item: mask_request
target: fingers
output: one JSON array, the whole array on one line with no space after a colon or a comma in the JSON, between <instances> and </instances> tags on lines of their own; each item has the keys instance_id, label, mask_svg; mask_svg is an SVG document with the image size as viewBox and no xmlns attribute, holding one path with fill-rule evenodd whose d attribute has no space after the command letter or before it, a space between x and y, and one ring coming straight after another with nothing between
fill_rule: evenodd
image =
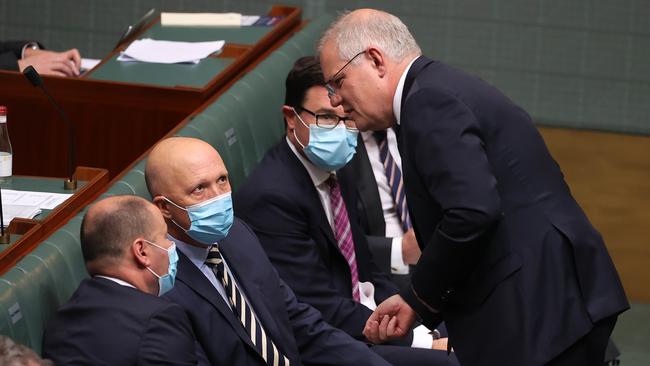
<instances>
[{"instance_id":1,"label":"fingers","mask_svg":"<svg viewBox=\"0 0 650 366\"><path fill-rule=\"evenodd\" d=\"M368 320L364 329L363 333L366 338L371 342L376 344L379 343L379 334L378 332L379 322L375 320Z\"/></svg>"},{"instance_id":2,"label":"fingers","mask_svg":"<svg viewBox=\"0 0 650 366\"><path fill-rule=\"evenodd\" d=\"M81 57L79 51L75 48L76 49L71 49L65 52L68 58L73 61L74 64L77 70L80 68L81 64Z\"/></svg>"},{"instance_id":3,"label":"fingers","mask_svg":"<svg viewBox=\"0 0 650 366\"><path fill-rule=\"evenodd\" d=\"M387 314L382 317L381 323L380 321L378 329L379 339L380 343L382 343L388 340L388 326L390 322L391 318Z\"/></svg>"}]
</instances>

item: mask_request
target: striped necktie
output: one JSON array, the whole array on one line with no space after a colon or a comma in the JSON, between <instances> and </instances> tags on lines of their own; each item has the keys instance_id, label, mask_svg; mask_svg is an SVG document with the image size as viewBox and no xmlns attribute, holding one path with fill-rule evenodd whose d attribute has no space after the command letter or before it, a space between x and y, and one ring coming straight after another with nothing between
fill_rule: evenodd
<instances>
[{"instance_id":1,"label":"striped necktie","mask_svg":"<svg viewBox=\"0 0 650 366\"><path fill-rule=\"evenodd\" d=\"M235 315L240 321L258 352L269 366L290 366L289 360L277 348L255 316L250 305L246 300L231 277L229 271L225 270L223 260L219 250L218 245L213 245L210 249L205 263L215 274L224 286L229 301Z\"/></svg>"},{"instance_id":2,"label":"striped necktie","mask_svg":"<svg viewBox=\"0 0 650 366\"><path fill-rule=\"evenodd\" d=\"M353 300L360 302L359 282L356 258L355 251L347 209L341 195L340 187L334 175L331 175L326 181L330 189L330 199L331 209L334 216L335 235L338 246L349 266L351 275L352 293Z\"/></svg>"},{"instance_id":3,"label":"striped necktie","mask_svg":"<svg viewBox=\"0 0 650 366\"><path fill-rule=\"evenodd\" d=\"M402 176L401 172L394 159L390 153L387 138L387 132L385 130L373 132L373 135L376 140L378 147L381 161L384 167L388 183L391 190L391 195L395 203L398 216L399 216L402 227L405 232L412 228L412 225L409 214L404 190Z\"/></svg>"}]
</instances>

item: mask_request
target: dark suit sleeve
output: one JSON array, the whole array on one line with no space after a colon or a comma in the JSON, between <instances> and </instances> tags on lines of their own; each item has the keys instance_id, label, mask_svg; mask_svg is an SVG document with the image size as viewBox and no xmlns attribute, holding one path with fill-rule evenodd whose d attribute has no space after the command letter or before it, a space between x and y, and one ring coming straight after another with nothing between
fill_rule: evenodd
<instances>
[{"instance_id":1,"label":"dark suit sleeve","mask_svg":"<svg viewBox=\"0 0 650 366\"><path fill-rule=\"evenodd\" d=\"M170 303L152 315L148 323L139 347L138 361L137 365L196 365L198 361L195 346L195 338L191 328L189 319L183 309L178 304Z\"/></svg>"},{"instance_id":2,"label":"dark suit sleeve","mask_svg":"<svg viewBox=\"0 0 650 366\"><path fill-rule=\"evenodd\" d=\"M325 365L348 365L352 366L367 365L388 366L389 363L370 350L366 344L355 340L342 331L331 326L324 321L321 314L314 308L304 303L299 302L291 289L280 279L280 288L284 295L284 299L289 318L300 353L301 360L304 364Z\"/></svg>"},{"instance_id":3,"label":"dark suit sleeve","mask_svg":"<svg viewBox=\"0 0 650 366\"><path fill-rule=\"evenodd\" d=\"M30 41L8 41L6 42L0 42L0 69L7 70L18 71L18 65L17 61L21 58L22 47Z\"/></svg>"},{"instance_id":4,"label":"dark suit sleeve","mask_svg":"<svg viewBox=\"0 0 650 366\"><path fill-rule=\"evenodd\" d=\"M454 292L456 287L471 273L487 244L491 230L499 220L501 214L500 199L496 181L487 158L485 147L475 115L463 102L445 91L426 89L421 89L409 97L405 105L406 120L413 125L402 127L403 132L408 136L409 150L414 153L408 157L415 161L418 174L432 199L440 205L442 217L425 224L434 226L435 230L424 247L422 255L412 276L412 291L405 291L404 298L412 304L416 301L415 293L433 309L443 310L445 302ZM418 217L418 224L423 225L422 221Z\"/></svg>"},{"instance_id":5,"label":"dark suit sleeve","mask_svg":"<svg viewBox=\"0 0 650 366\"><path fill-rule=\"evenodd\" d=\"M373 311L352 300L351 296L341 296L334 282L334 276L322 261L318 245L310 238L305 218L306 212L301 212L299 207L288 198L272 192L265 192L263 199L258 196L244 198L248 201L261 202L238 212L256 233L269 257L280 276L295 292L301 301L310 304L323 313L323 317L331 324L358 339L364 339L362 332L366 322Z\"/></svg>"},{"instance_id":6,"label":"dark suit sleeve","mask_svg":"<svg viewBox=\"0 0 650 366\"><path fill-rule=\"evenodd\" d=\"M369 248L373 258L377 266L382 269L387 273L391 273L391 264L392 238L388 238L383 236L366 236L368 243Z\"/></svg>"}]
</instances>

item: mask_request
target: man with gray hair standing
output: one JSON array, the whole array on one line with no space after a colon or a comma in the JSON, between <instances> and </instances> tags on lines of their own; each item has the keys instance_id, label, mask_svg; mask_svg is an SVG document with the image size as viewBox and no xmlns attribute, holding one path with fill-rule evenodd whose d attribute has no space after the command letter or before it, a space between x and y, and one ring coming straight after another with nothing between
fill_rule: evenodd
<instances>
[{"instance_id":1,"label":"man with gray hair standing","mask_svg":"<svg viewBox=\"0 0 650 366\"><path fill-rule=\"evenodd\" d=\"M363 334L377 343L405 334L418 314L431 329L444 318L450 335L449 341L462 365L601 365L608 338L619 314L629 306L616 271L601 237L572 196L557 164L551 156L528 114L497 90L479 79L439 62L424 57L406 26L394 15L371 9L361 9L341 16L325 33L319 45L320 59L332 106L341 106L361 130L380 130L392 127L396 130L409 209L418 242L422 247L422 255L413 274L410 287L382 303L368 321Z\"/></svg>"}]
</instances>

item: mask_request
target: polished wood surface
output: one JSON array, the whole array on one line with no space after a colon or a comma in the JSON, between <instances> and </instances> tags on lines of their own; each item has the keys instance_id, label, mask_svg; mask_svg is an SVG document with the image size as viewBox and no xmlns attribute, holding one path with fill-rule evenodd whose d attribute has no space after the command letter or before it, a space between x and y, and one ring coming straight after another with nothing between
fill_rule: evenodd
<instances>
[{"instance_id":1,"label":"polished wood surface","mask_svg":"<svg viewBox=\"0 0 650 366\"><path fill-rule=\"evenodd\" d=\"M95 80L85 77L79 78L43 77L44 84L54 98L68 114L76 130L76 164L108 169L110 176L115 177L155 143L173 129L197 108L212 96L221 92L242 75L247 66L256 62L285 38L288 33L300 26L301 10L294 7L274 6L267 15L285 15L284 19L254 45L226 44L224 51L218 57L236 57L234 61L202 88L177 87L166 87L129 83ZM8 125L14 152L14 174L44 176L65 176L67 172L68 150L69 142L66 126L42 92L36 89L18 72L0 71L0 105L8 106ZM111 58L119 49L108 55L104 60Z\"/></svg>"},{"instance_id":2,"label":"polished wood surface","mask_svg":"<svg viewBox=\"0 0 650 366\"><path fill-rule=\"evenodd\" d=\"M107 170L103 169L84 167L78 167L74 175L77 180L86 182L82 187L75 191L73 195L57 207L42 220L14 219L8 228L10 233L23 235L18 240L0 253L0 275L12 268L16 263L40 244L42 240L46 238L66 223L84 207L105 191L109 181L109 176ZM60 180L62 186L64 178L55 178Z\"/></svg>"},{"instance_id":3,"label":"polished wood surface","mask_svg":"<svg viewBox=\"0 0 650 366\"><path fill-rule=\"evenodd\" d=\"M576 200L578 201L595 227L601 232L630 299L639 302L650 302L650 136L637 136L621 134L553 128L540 128L548 147L561 168Z\"/></svg>"}]
</instances>

